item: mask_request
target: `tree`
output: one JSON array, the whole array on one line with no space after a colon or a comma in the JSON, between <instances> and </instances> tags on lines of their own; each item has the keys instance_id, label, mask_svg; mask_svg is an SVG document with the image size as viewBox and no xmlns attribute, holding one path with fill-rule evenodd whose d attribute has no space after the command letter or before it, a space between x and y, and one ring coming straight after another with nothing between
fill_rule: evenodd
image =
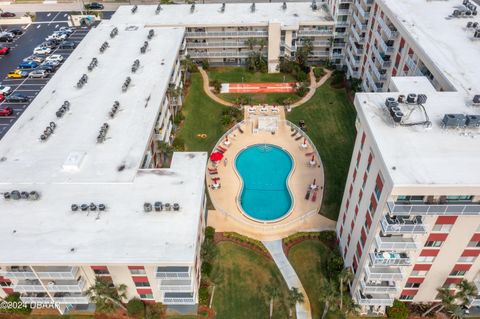
<instances>
[{"instance_id":1,"label":"tree","mask_svg":"<svg viewBox=\"0 0 480 319\"><path fill-rule=\"evenodd\" d=\"M244 43L250 50L251 51L253 51L254 46L257 45L257 40L254 38L250 38L246 39Z\"/></svg>"},{"instance_id":2,"label":"tree","mask_svg":"<svg viewBox=\"0 0 480 319\"><path fill-rule=\"evenodd\" d=\"M157 153L159 154L160 158L160 164L162 165L172 156L173 152L173 147L164 141L158 141L157 144Z\"/></svg>"},{"instance_id":3,"label":"tree","mask_svg":"<svg viewBox=\"0 0 480 319\"><path fill-rule=\"evenodd\" d=\"M349 315L358 316L360 308L359 305L354 302L352 298L349 294L345 294L343 297L342 304L343 302L343 315L344 313L346 318Z\"/></svg>"},{"instance_id":4,"label":"tree","mask_svg":"<svg viewBox=\"0 0 480 319\"><path fill-rule=\"evenodd\" d=\"M274 283L270 282L265 288L265 294L269 302L270 307L269 318L272 318L274 305L274 300L279 296L280 292L278 288Z\"/></svg>"},{"instance_id":5,"label":"tree","mask_svg":"<svg viewBox=\"0 0 480 319\"><path fill-rule=\"evenodd\" d=\"M266 40L263 38L262 38L257 41L257 45L260 47L259 50L260 51L262 51L267 44Z\"/></svg>"},{"instance_id":6,"label":"tree","mask_svg":"<svg viewBox=\"0 0 480 319\"><path fill-rule=\"evenodd\" d=\"M352 273L350 268L343 268L338 277L339 278L340 288L340 310L343 311L343 301L344 283L347 283L353 279L353 273Z\"/></svg>"},{"instance_id":7,"label":"tree","mask_svg":"<svg viewBox=\"0 0 480 319\"><path fill-rule=\"evenodd\" d=\"M127 304L127 312L129 316L136 317L143 317L143 316L145 312L145 308L144 304L141 300L137 298L132 298L134 299L129 300Z\"/></svg>"},{"instance_id":8,"label":"tree","mask_svg":"<svg viewBox=\"0 0 480 319\"><path fill-rule=\"evenodd\" d=\"M287 301L288 299L289 311L289 316L291 319L292 315L293 309L296 305L297 301L298 303L302 303L304 302L304 298L303 294L299 291L298 292L298 288L292 287L289 291Z\"/></svg>"},{"instance_id":9,"label":"tree","mask_svg":"<svg viewBox=\"0 0 480 319\"><path fill-rule=\"evenodd\" d=\"M336 302L338 297L338 293L337 288L334 282L330 280L324 279L321 283L321 289L320 291L321 293L319 297L319 301L324 303L324 308L322 316L322 319L324 319L331 308L331 307L335 305L335 301Z\"/></svg>"},{"instance_id":10,"label":"tree","mask_svg":"<svg viewBox=\"0 0 480 319\"><path fill-rule=\"evenodd\" d=\"M476 297L478 293L476 286L472 283L471 283L464 279L457 285L458 291L455 297L461 301L462 305L466 305L470 303L470 299Z\"/></svg>"},{"instance_id":11,"label":"tree","mask_svg":"<svg viewBox=\"0 0 480 319\"><path fill-rule=\"evenodd\" d=\"M307 64L308 58L312 53L313 51L313 47L311 39L307 38L306 37L303 41L303 46L298 48L296 54L296 59L298 64L304 69L305 69Z\"/></svg>"},{"instance_id":12,"label":"tree","mask_svg":"<svg viewBox=\"0 0 480 319\"><path fill-rule=\"evenodd\" d=\"M388 317L392 319L407 319L409 315L409 311L407 305L399 300L395 299L392 306L387 308L386 312Z\"/></svg>"},{"instance_id":13,"label":"tree","mask_svg":"<svg viewBox=\"0 0 480 319\"><path fill-rule=\"evenodd\" d=\"M146 304L145 307L145 319L157 319L164 318L165 316L166 311L165 306L161 303L157 303L153 304Z\"/></svg>"},{"instance_id":14,"label":"tree","mask_svg":"<svg viewBox=\"0 0 480 319\"><path fill-rule=\"evenodd\" d=\"M87 296L89 296L91 302L96 303L96 308L98 312L114 312L117 308L121 308L122 310L127 311L127 309L122 303L125 298L126 300L126 293L127 285L122 284L117 287L109 280L101 277L97 277L94 285L89 288L86 292Z\"/></svg>"},{"instance_id":15,"label":"tree","mask_svg":"<svg viewBox=\"0 0 480 319\"><path fill-rule=\"evenodd\" d=\"M2 303L4 301L6 306L10 303L18 305L18 307L3 307L0 309L0 313L20 314L24 314L26 315L30 314L32 310L30 306L29 305L22 302L20 297L20 293L15 292L15 293L10 294L3 299L4 300L0 299Z\"/></svg>"},{"instance_id":16,"label":"tree","mask_svg":"<svg viewBox=\"0 0 480 319\"><path fill-rule=\"evenodd\" d=\"M439 308L435 311L438 312L444 309L444 308L451 309L454 301L456 300L455 295L450 292L447 288L439 288L438 290L437 288L439 300L440 299L441 299L441 303L437 304L435 304L429 308L426 312L422 314L422 318L429 314L432 310L438 307Z\"/></svg>"},{"instance_id":17,"label":"tree","mask_svg":"<svg viewBox=\"0 0 480 319\"><path fill-rule=\"evenodd\" d=\"M463 319L465 317L465 313L461 306L456 306L453 310L449 312L450 314L450 318L455 319Z\"/></svg>"}]
</instances>

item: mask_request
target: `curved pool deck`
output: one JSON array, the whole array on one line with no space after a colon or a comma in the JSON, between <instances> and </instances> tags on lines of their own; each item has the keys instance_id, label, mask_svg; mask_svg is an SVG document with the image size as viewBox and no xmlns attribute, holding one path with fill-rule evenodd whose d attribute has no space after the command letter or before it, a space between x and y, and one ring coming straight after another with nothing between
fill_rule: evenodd
<instances>
[{"instance_id":1,"label":"curved pool deck","mask_svg":"<svg viewBox=\"0 0 480 319\"><path fill-rule=\"evenodd\" d=\"M296 140L291 135L291 130L284 121L283 111L279 115L281 120L275 135L268 132L253 133L253 123L246 113L246 121L240 125L244 133L234 130L229 136L230 145L225 146L222 142L221 146L228 149L224 154L228 163L220 162L218 166L218 175L210 176L207 171L207 182L209 195L216 210L209 210L208 225L215 227L217 231L234 231L261 240L273 240L282 238L299 231L310 231L333 230L336 222L318 214L323 197L324 175L323 167L316 154L317 165L312 168L309 164L310 157L305 154L314 151L309 145L306 149L300 147L304 139ZM241 151L254 144L270 144L280 147L289 153L293 161L293 166L287 184L292 196L292 207L290 212L280 219L273 221L258 221L244 214L237 200L241 194L242 188L242 180L235 168L235 159ZM314 178L319 187L316 201L305 200L305 195ZM211 177L220 176L221 189L211 190ZM212 169L212 163L208 162L208 167Z\"/></svg>"}]
</instances>

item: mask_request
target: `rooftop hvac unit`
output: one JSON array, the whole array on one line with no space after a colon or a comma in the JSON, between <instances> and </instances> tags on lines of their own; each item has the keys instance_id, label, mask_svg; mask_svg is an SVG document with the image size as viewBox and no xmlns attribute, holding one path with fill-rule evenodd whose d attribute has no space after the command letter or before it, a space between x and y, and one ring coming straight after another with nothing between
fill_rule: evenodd
<instances>
[{"instance_id":1,"label":"rooftop hvac unit","mask_svg":"<svg viewBox=\"0 0 480 319\"><path fill-rule=\"evenodd\" d=\"M122 92L126 92L131 82L131 78L129 77L127 77L123 85L122 86Z\"/></svg>"},{"instance_id":2,"label":"rooftop hvac unit","mask_svg":"<svg viewBox=\"0 0 480 319\"><path fill-rule=\"evenodd\" d=\"M466 27L468 28L472 28L473 26L473 22L469 21L469 23L468 21Z\"/></svg>"},{"instance_id":3,"label":"rooftop hvac unit","mask_svg":"<svg viewBox=\"0 0 480 319\"><path fill-rule=\"evenodd\" d=\"M156 211L158 212L163 210L163 206L162 202L157 201L157 202L154 203L155 212Z\"/></svg>"},{"instance_id":4,"label":"rooftop hvac unit","mask_svg":"<svg viewBox=\"0 0 480 319\"><path fill-rule=\"evenodd\" d=\"M250 8L251 8L251 11L252 13L255 12L256 8L255 2L253 2Z\"/></svg>"},{"instance_id":5,"label":"rooftop hvac unit","mask_svg":"<svg viewBox=\"0 0 480 319\"><path fill-rule=\"evenodd\" d=\"M480 106L480 94L478 95L474 95L473 99L472 101L475 106Z\"/></svg>"},{"instance_id":6,"label":"rooftop hvac unit","mask_svg":"<svg viewBox=\"0 0 480 319\"><path fill-rule=\"evenodd\" d=\"M416 103L417 95L413 93L411 93L407 95L406 103L407 103L411 104Z\"/></svg>"},{"instance_id":7,"label":"rooftop hvac unit","mask_svg":"<svg viewBox=\"0 0 480 319\"><path fill-rule=\"evenodd\" d=\"M101 46L99 50L101 54L102 53L109 47L109 44L106 40Z\"/></svg>"},{"instance_id":8,"label":"rooftop hvac unit","mask_svg":"<svg viewBox=\"0 0 480 319\"><path fill-rule=\"evenodd\" d=\"M114 27L111 32L110 35L111 38L114 38L117 34L118 36L118 28L116 27Z\"/></svg>"},{"instance_id":9,"label":"rooftop hvac unit","mask_svg":"<svg viewBox=\"0 0 480 319\"><path fill-rule=\"evenodd\" d=\"M221 13L224 13L225 12L226 4L224 3L223 2L220 10Z\"/></svg>"},{"instance_id":10,"label":"rooftop hvac unit","mask_svg":"<svg viewBox=\"0 0 480 319\"><path fill-rule=\"evenodd\" d=\"M474 34L474 38L480 38L480 30L476 30Z\"/></svg>"},{"instance_id":11,"label":"rooftop hvac unit","mask_svg":"<svg viewBox=\"0 0 480 319\"><path fill-rule=\"evenodd\" d=\"M98 207L99 211L105 211L106 209L106 205L104 204L99 204Z\"/></svg>"},{"instance_id":12,"label":"rooftop hvac unit","mask_svg":"<svg viewBox=\"0 0 480 319\"><path fill-rule=\"evenodd\" d=\"M96 211L97 207L96 204L92 203L90 203L89 207L90 211Z\"/></svg>"},{"instance_id":13,"label":"rooftop hvac unit","mask_svg":"<svg viewBox=\"0 0 480 319\"><path fill-rule=\"evenodd\" d=\"M75 212L76 211L78 211L79 207L77 204L72 204L71 206L71 210Z\"/></svg>"},{"instance_id":14,"label":"rooftop hvac unit","mask_svg":"<svg viewBox=\"0 0 480 319\"><path fill-rule=\"evenodd\" d=\"M159 3L156 8L155 13L155 14L159 14L162 9L161 4Z\"/></svg>"},{"instance_id":15,"label":"rooftop hvac unit","mask_svg":"<svg viewBox=\"0 0 480 319\"><path fill-rule=\"evenodd\" d=\"M136 5L134 5L131 10L132 14L135 14L138 8L138 6Z\"/></svg>"},{"instance_id":16,"label":"rooftop hvac unit","mask_svg":"<svg viewBox=\"0 0 480 319\"><path fill-rule=\"evenodd\" d=\"M28 199L29 197L29 193L25 191L23 191L19 194L21 195L21 199Z\"/></svg>"},{"instance_id":17,"label":"rooftop hvac unit","mask_svg":"<svg viewBox=\"0 0 480 319\"><path fill-rule=\"evenodd\" d=\"M38 200L40 197L40 193L36 191L31 191L29 194L29 199L32 200Z\"/></svg>"},{"instance_id":18,"label":"rooftop hvac unit","mask_svg":"<svg viewBox=\"0 0 480 319\"><path fill-rule=\"evenodd\" d=\"M7 200L11 199L11 193L9 192L5 192L3 195L5 200Z\"/></svg>"},{"instance_id":19,"label":"rooftop hvac unit","mask_svg":"<svg viewBox=\"0 0 480 319\"><path fill-rule=\"evenodd\" d=\"M180 209L180 205L178 203L174 203L173 206L173 210L175 211L179 211Z\"/></svg>"},{"instance_id":20,"label":"rooftop hvac unit","mask_svg":"<svg viewBox=\"0 0 480 319\"><path fill-rule=\"evenodd\" d=\"M424 94L418 94L417 99L417 104L421 105L426 103L427 100L427 96Z\"/></svg>"},{"instance_id":21,"label":"rooftop hvac unit","mask_svg":"<svg viewBox=\"0 0 480 319\"><path fill-rule=\"evenodd\" d=\"M473 128L480 127L480 116L476 115L467 115L466 118L466 123L467 127Z\"/></svg>"},{"instance_id":22,"label":"rooftop hvac unit","mask_svg":"<svg viewBox=\"0 0 480 319\"><path fill-rule=\"evenodd\" d=\"M315 0L312 0L311 6L312 10L317 10L318 8L318 7Z\"/></svg>"},{"instance_id":23,"label":"rooftop hvac unit","mask_svg":"<svg viewBox=\"0 0 480 319\"><path fill-rule=\"evenodd\" d=\"M400 103L404 103L405 101L405 95L399 95L397 100L399 104Z\"/></svg>"},{"instance_id":24,"label":"rooftop hvac unit","mask_svg":"<svg viewBox=\"0 0 480 319\"><path fill-rule=\"evenodd\" d=\"M148 41L145 41L143 45L140 49L140 52L143 54L145 54L148 47Z\"/></svg>"},{"instance_id":25,"label":"rooftop hvac unit","mask_svg":"<svg viewBox=\"0 0 480 319\"><path fill-rule=\"evenodd\" d=\"M82 212L83 211L87 211L89 207L89 205L87 204L83 204L80 206Z\"/></svg>"},{"instance_id":26,"label":"rooftop hvac unit","mask_svg":"<svg viewBox=\"0 0 480 319\"><path fill-rule=\"evenodd\" d=\"M104 123L101 127L99 133L99 135L97 137L97 143L103 143L105 141L107 132L109 128L109 127L108 123Z\"/></svg>"},{"instance_id":27,"label":"rooftop hvac unit","mask_svg":"<svg viewBox=\"0 0 480 319\"><path fill-rule=\"evenodd\" d=\"M140 65L140 63L139 59L136 59L132 65L131 69L132 73L136 73L136 72L138 69Z\"/></svg>"},{"instance_id":28,"label":"rooftop hvac unit","mask_svg":"<svg viewBox=\"0 0 480 319\"><path fill-rule=\"evenodd\" d=\"M192 3L191 8L190 6L190 11L192 14L195 10L195 3Z\"/></svg>"},{"instance_id":29,"label":"rooftop hvac unit","mask_svg":"<svg viewBox=\"0 0 480 319\"><path fill-rule=\"evenodd\" d=\"M151 40L153 37L155 33L153 29L150 29L148 33L148 37L147 35L148 40Z\"/></svg>"},{"instance_id":30,"label":"rooftop hvac unit","mask_svg":"<svg viewBox=\"0 0 480 319\"><path fill-rule=\"evenodd\" d=\"M146 203L148 202L144 203L144 212L150 212L152 211L152 207L151 203Z\"/></svg>"},{"instance_id":31,"label":"rooftop hvac unit","mask_svg":"<svg viewBox=\"0 0 480 319\"><path fill-rule=\"evenodd\" d=\"M398 106L398 102L392 97L388 97L385 102L385 104L387 108L396 107Z\"/></svg>"},{"instance_id":32,"label":"rooftop hvac unit","mask_svg":"<svg viewBox=\"0 0 480 319\"><path fill-rule=\"evenodd\" d=\"M445 128L462 127L466 126L466 116L462 114L445 114L442 123Z\"/></svg>"},{"instance_id":33,"label":"rooftop hvac unit","mask_svg":"<svg viewBox=\"0 0 480 319\"><path fill-rule=\"evenodd\" d=\"M92 71L98 64L98 59L94 57L94 59L93 57L88 67L88 71Z\"/></svg>"},{"instance_id":34,"label":"rooftop hvac unit","mask_svg":"<svg viewBox=\"0 0 480 319\"><path fill-rule=\"evenodd\" d=\"M115 101L112 107L110 112L109 113L110 117L113 118L114 118L114 117L118 110L119 106L119 102L117 101Z\"/></svg>"},{"instance_id":35,"label":"rooftop hvac unit","mask_svg":"<svg viewBox=\"0 0 480 319\"><path fill-rule=\"evenodd\" d=\"M164 206L164 210L167 211L171 211L171 204L169 203L165 203Z\"/></svg>"},{"instance_id":36,"label":"rooftop hvac unit","mask_svg":"<svg viewBox=\"0 0 480 319\"><path fill-rule=\"evenodd\" d=\"M285 2L283 2L282 7L283 10L286 10L287 8L287 3Z\"/></svg>"}]
</instances>

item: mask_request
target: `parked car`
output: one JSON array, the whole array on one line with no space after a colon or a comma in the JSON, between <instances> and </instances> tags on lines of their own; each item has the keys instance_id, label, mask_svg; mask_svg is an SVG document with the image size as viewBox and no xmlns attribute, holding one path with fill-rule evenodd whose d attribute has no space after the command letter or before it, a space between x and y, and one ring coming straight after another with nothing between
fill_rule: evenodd
<instances>
[{"instance_id":1,"label":"parked car","mask_svg":"<svg viewBox=\"0 0 480 319\"><path fill-rule=\"evenodd\" d=\"M14 28L10 29L6 32L9 32L17 36L20 35L22 35L24 33L24 29L20 28Z\"/></svg>"},{"instance_id":2,"label":"parked car","mask_svg":"<svg viewBox=\"0 0 480 319\"><path fill-rule=\"evenodd\" d=\"M52 50L52 49L46 47L38 46L40 47L36 47L33 51L34 54L45 55L50 54Z\"/></svg>"},{"instance_id":3,"label":"parked car","mask_svg":"<svg viewBox=\"0 0 480 319\"><path fill-rule=\"evenodd\" d=\"M59 44L53 41L49 40L44 42L39 45L41 47L45 47L53 50L53 49L57 48L58 45Z\"/></svg>"},{"instance_id":4,"label":"parked car","mask_svg":"<svg viewBox=\"0 0 480 319\"><path fill-rule=\"evenodd\" d=\"M34 78L44 78L48 77L49 73L46 70L42 69L38 69L40 70L35 70L31 72L30 71L29 77Z\"/></svg>"},{"instance_id":5,"label":"parked car","mask_svg":"<svg viewBox=\"0 0 480 319\"><path fill-rule=\"evenodd\" d=\"M52 73L55 72L56 69L57 68L52 65L48 64L43 64L39 66L36 70L44 70L48 72L48 73Z\"/></svg>"},{"instance_id":6,"label":"parked car","mask_svg":"<svg viewBox=\"0 0 480 319\"><path fill-rule=\"evenodd\" d=\"M5 55L9 53L10 52L10 48L6 46L0 46L0 55Z\"/></svg>"},{"instance_id":7,"label":"parked car","mask_svg":"<svg viewBox=\"0 0 480 319\"><path fill-rule=\"evenodd\" d=\"M42 63L44 60L44 58L40 56L34 55L32 55L28 57L23 59L23 61L33 61L38 63Z\"/></svg>"},{"instance_id":8,"label":"parked car","mask_svg":"<svg viewBox=\"0 0 480 319\"><path fill-rule=\"evenodd\" d=\"M23 61L25 62L21 62L18 66L19 69L34 69L38 67L40 65L36 62L32 61Z\"/></svg>"},{"instance_id":9,"label":"parked car","mask_svg":"<svg viewBox=\"0 0 480 319\"><path fill-rule=\"evenodd\" d=\"M48 41L53 40L58 40L62 41L66 39L69 36L65 33L55 33L44 39Z\"/></svg>"},{"instance_id":10,"label":"parked car","mask_svg":"<svg viewBox=\"0 0 480 319\"><path fill-rule=\"evenodd\" d=\"M13 38L5 34L4 35L0 35L0 42L12 42L13 40Z\"/></svg>"},{"instance_id":11,"label":"parked car","mask_svg":"<svg viewBox=\"0 0 480 319\"><path fill-rule=\"evenodd\" d=\"M5 95L4 94L0 94L0 102L3 102L5 99Z\"/></svg>"},{"instance_id":12,"label":"parked car","mask_svg":"<svg viewBox=\"0 0 480 319\"><path fill-rule=\"evenodd\" d=\"M77 43L72 41L66 41L62 42L59 46L59 48L64 49L74 49L76 47Z\"/></svg>"},{"instance_id":13,"label":"parked car","mask_svg":"<svg viewBox=\"0 0 480 319\"><path fill-rule=\"evenodd\" d=\"M12 88L8 86L0 85L0 93L4 95L8 95L12 92Z\"/></svg>"},{"instance_id":14,"label":"parked car","mask_svg":"<svg viewBox=\"0 0 480 319\"><path fill-rule=\"evenodd\" d=\"M64 32L70 35L73 33L74 33L74 29L72 28L66 27L62 27L58 30L61 32Z\"/></svg>"},{"instance_id":15,"label":"parked car","mask_svg":"<svg viewBox=\"0 0 480 319\"><path fill-rule=\"evenodd\" d=\"M100 10L104 9L104 5L100 3L96 2L91 2L93 3L86 4L85 7L86 9L93 10Z\"/></svg>"},{"instance_id":16,"label":"parked car","mask_svg":"<svg viewBox=\"0 0 480 319\"><path fill-rule=\"evenodd\" d=\"M9 12L2 12L0 15L0 17L15 17L16 15L15 13Z\"/></svg>"},{"instance_id":17,"label":"parked car","mask_svg":"<svg viewBox=\"0 0 480 319\"><path fill-rule=\"evenodd\" d=\"M31 99L28 96L20 93L14 93L6 98L6 101L9 102L27 102Z\"/></svg>"},{"instance_id":18,"label":"parked car","mask_svg":"<svg viewBox=\"0 0 480 319\"><path fill-rule=\"evenodd\" d=\"M60 62L58 61L53 60L49 61L45 60L42 64L43 65L50 65L54 67L58 67L60 64Z\"/></svg>"},{"instance_id":19,"label":"parked car","mask_svg":"<svg viewBox=\"0 0 480 319\"><path fill-rule=\"evenodd\" d=\"M9 116L13 114L13 109L9 107L2 107L4 108L0 108L0 116Z\"/></svg>"},{"instance_id":20,"label":"parked car","mask_svg":"<svg viewBox=\"0 0 480 319\"><path fill-rule=\"evenodd\" d=\"M12 71L7 74L7 77L10 78L23 78L28 76L28 72L20 70L17 69L17 70Z\"/></svg>"},{"instance_id":21,"label":"parked car","mask_svg":"<svg viewBox=\"0 0 480 319\"><path fill-rule=\"evenodd\" d=\"M62 55L58 54L54 54L49 56L45 59L45 62L55 61L57 62L61 62L65 59L64 58Z\"/></svg>"}]
</instances>

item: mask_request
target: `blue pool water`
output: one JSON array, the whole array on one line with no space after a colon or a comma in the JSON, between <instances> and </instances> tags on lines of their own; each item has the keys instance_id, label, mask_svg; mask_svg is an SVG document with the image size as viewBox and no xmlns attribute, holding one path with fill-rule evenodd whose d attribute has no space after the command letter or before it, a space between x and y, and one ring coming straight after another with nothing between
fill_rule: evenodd
<instances>
[{"instance_id":1,"label":"blue pool water","mask_svg":"<svg viewBox=\"0 0 480 319\"><path fill-rule=\"evenodd\" d=\"M255 219L269 221L277 219L283 216L290 210L292 203L292 199L287 184L287 180L293 165L291 156L287 152L276 146L268 144L257 144L249 147L240 152L236 158L235 162L236 168L243 182L243 186L240 198L240 204L244 212Z\"/></svg>"}]
</instances>

